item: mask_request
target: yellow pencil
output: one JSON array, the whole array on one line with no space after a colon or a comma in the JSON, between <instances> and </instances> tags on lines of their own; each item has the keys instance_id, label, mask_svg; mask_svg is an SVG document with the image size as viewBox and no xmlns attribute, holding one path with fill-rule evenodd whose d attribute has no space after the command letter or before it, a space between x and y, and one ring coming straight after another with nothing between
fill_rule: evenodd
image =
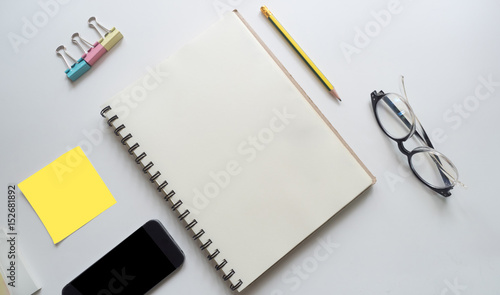
<instances>
[{"instance_id":1,"label":"yellow pencil","mask_svg":"<svg viewBox=\"0 0 500 295\"><path fill-rule=\"evenodd\" d=\"M271 22L287 40L290 44L301 57L307 64L328 90L332 96L341 101L341 100L333 85L332 85L324 75L297 43L285 29L278 21L266 6L262 6L261 11Z\"/></svg>"}]
</instances>

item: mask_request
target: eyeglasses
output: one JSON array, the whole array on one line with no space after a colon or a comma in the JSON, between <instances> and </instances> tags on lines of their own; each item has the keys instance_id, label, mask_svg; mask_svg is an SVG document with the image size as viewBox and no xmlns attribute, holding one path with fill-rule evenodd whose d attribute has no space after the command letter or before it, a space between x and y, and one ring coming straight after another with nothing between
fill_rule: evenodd
<instances>
[{"instance_id":1,"label":"eyeglasses","mask_svg":"<svg viewBox=\"0 0 500 295\"><path fill-rule=\"evenodd\" d=\"M450 190L457 184L464 186L458 179L458 171L454 164L443 154L435 150L427 134L410 106L408 101L404 84L404 77L401 77L401 82L403 87L404 97L395 93L386 93L373 91L371 94L372 107L378 124L383 131L388 137L397 142L400 151L407 156L409 165L412 171L417 178L429 188L445 197L451 196ZM404 142L413 137L422 145L410 151L404 146Z\"/></svg>"}]
</instances>

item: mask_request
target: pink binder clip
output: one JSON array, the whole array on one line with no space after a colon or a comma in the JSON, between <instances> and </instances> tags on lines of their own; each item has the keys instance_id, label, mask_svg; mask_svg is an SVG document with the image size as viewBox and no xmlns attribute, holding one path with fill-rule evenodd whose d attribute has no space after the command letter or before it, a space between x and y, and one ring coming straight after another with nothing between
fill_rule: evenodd
<instances>
[{"instance_id":1,"label":"pink binder clip","mask_svg":"<svg viewBox=\"0 0 500 295\"><path fill-rule=\"evenodd\" d=\"M72 36L72 42L76 44L83 52L82 58L91 66L93 66L96 61L100 59L102 55L108 51L98 42L98 41L93 44L92 44L84 39L78 34L80 33L74 33ZM89 49L87 50L86 51L82 44L85 44ZM77 42L77 38L79 38L81 42Z\"/></svg>"}]
</instances>

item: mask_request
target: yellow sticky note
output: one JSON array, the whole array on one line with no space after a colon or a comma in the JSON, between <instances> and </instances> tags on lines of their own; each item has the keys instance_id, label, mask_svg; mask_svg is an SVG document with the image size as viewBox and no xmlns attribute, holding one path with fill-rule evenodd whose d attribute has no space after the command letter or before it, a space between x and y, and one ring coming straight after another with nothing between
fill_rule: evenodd
<instances>
[{"instance_id":1,"label":"yellow sticky note","mask_svg":"<svg viewBox=\"0 0 500 295\"><path fill-rule=\"evenodd\" d=\"M43 223L55 244L67 237L85 224L110 207L116 202L104 183L80 147L76 147L63 155L27 179L20 183L19 187Z\"/></svg>"}]
</instances>

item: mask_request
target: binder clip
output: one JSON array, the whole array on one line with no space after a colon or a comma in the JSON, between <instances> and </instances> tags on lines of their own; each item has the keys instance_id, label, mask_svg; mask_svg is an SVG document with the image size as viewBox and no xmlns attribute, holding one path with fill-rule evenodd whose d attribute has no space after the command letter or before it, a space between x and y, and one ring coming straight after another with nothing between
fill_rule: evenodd
<instances>
[{"instance_id":1,"label":"binder clip","mask_svg":"<svg viewBox=\"0 0 500 295\"><path fill-rule=\"evenodd\" d=\"M88 25L96 30L101 37L102 37L98 42L108 51L119 41L123 38L123 35L114 27L111 28L111 30L106 29L106 28L97 22L95 16L91 16L88 21ZM104 36L97 28L97 26L103 30L105 31L105 32ZM96 25L95 25L91 22L95 22Z\"/></svg>"},{"instance_id":2,"label":"binder clip","mask_svg":"<svg viewBox=\"0 0 500 295\"><path fill-rule=\"evenodd\" d=\"M102 55L107 52L103 46L98 42L96 42L92 44L84 39L78 34L80 33L74 33L71 38L72 42L78 46L82 51L83 53L82 57L90 66L94 65L96 61L100 59ZM88 48L87 50L84 48L82 44L85 44ZM79 38L81 42L78 42L77 38Z\"/></svg>"},{"instance_id":3,"label":"binder clip","mask_svg":"<svg viewBox=\"0 0 500 295\"><path fill-rule=\"evenodd\" d=\"M56 54L62 57L68 68L65 72L68 78L73 81L77 80L80 77L90 69L90 67L88 63L82 58L81 58L77 60L70 55L69 54L66 50L65 46L64 45L60 45L56 50ZM73 65L70 66L69 62L68 61L60 51L64 51L65 55L74 61Z\"/></svg>"}]
</instances>

